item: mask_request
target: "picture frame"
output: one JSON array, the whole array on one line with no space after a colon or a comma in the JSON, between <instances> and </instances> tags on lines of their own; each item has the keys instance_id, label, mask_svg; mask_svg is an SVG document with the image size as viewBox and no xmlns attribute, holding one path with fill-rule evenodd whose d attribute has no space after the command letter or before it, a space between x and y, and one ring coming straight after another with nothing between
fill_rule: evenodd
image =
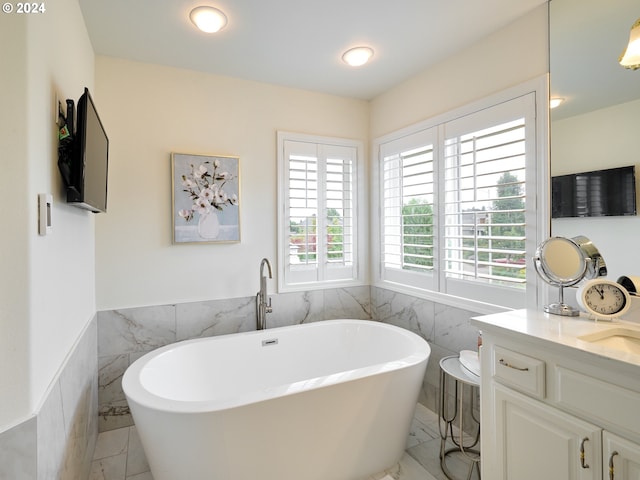
<instances>
[{"instance_id":1,"label":"picture frame","mask_svg":"<svg viewBox=\"0 0 640 480\"><path fill-rule=\"evenodd\" d=\"M193 154L184 153L171 153L172 186L172 216L173 244L216 243L240 243L240 158L233 156Z\"/></svg>"}]
</instances>

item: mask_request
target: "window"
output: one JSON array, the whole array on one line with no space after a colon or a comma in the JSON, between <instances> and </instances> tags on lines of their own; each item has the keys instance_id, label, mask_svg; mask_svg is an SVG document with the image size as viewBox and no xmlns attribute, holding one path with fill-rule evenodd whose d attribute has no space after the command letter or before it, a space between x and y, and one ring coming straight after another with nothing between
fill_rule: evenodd
<instances>
[{"instance_id":1,"label":"window","mask_svg":"<svg viewBox=\"0 0 640 480\"><path fill-rule=\"evenodd\" d=\"M382 242L383 269L388 280L419 287L433 288L434 282L435 211L434 144L437 132L433 128L381 146L381 162Z\"/></svg>"},{"instance_id":2,"label":"window","mask_svg":"<svg viewBox=\"0 0 640 480\"><path fill-rule=\"evenodd\" d=\"M359 283L357 206L357 175L361 147L359 142L279 132L278 137L278 172L279 177L278 200L281 209L279 217L279 291L298 290L320 285L334 286Z\"/></svg>"},{"instance_id":3,"label":"window","mask_svg":"<svg viewBox=\"0 0 640 480\"><path fill-rule=\"evenodd\" d=\"M379 282L419 291L446 294L496 305L514 307L526 307L527 259L532 257L537 243L537 212L536 117L535 92L460 115L456 112L435 121L388 137L379 143L379 181L378 190L380 215Z\"/></svg>"},{"instance_id":4,"label":"window","mask_svg":"<svg viewBox=\"0 0 640 480\"><path fill-rule=\"evenodd\" d=\"M447 277L462 279L467 278L487 283L524 285L525 279L525 182L526 178L525 159L525 122L523 117L514 121L500 124L482 130L445 139L445 273Z\"/></svg>"}]
</instances>

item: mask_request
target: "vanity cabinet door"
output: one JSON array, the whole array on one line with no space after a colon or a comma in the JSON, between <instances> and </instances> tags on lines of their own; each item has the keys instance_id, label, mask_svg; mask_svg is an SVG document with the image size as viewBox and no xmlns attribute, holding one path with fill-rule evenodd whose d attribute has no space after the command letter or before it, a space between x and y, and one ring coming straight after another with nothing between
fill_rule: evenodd
<instances>
[{"instance_id":1,"label":"vanity cabinet door","mask_svg":"<svg viewBox=\"0 0 640 480\"><path fill-rule=\"evenodd\" d=\"M603 437L603 449L604 469L603 478L606 480L640 480L640 445L631 442L604 430Z\"/></svg>"},{"instance_id":2,"label":"vanity cabinet door","mask_svg":"<svg viewBox=\"0 0 640 480\"><path fill-rule=\"evenodd\" d=\"M575 480L593 480L602 478L602 445L601 440L602 430L598 427L566 414L505 387L494 383L494 388L497 454L499 458L495 480L529 480L552 479Z\"/></svg>"}]
</instances>

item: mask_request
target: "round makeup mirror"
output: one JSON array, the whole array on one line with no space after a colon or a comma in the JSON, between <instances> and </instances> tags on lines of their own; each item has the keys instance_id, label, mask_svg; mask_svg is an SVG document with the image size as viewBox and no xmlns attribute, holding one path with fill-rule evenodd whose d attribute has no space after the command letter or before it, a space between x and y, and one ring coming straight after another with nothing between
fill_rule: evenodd
<instances>
[{"instance_id":1,"label":"round makeup mirror","mask_svg":"<svg viewBox=\"0 0 640 480\"><path fill-rule=\"evenodd\" d=\"M563 292L564 287L572 286L583 280L606 275L607 271L605 262L597 249L589 239L583 236L579 236L571 238L552 237L544 241L538 246L534 259L534 266L537 272L544 281L550 285L559 287L559 299L557 303L553 303L544 307L545 312L558 315L571 316L578 316L580 311L564 303Z\"/></svg>"}]
</instances>

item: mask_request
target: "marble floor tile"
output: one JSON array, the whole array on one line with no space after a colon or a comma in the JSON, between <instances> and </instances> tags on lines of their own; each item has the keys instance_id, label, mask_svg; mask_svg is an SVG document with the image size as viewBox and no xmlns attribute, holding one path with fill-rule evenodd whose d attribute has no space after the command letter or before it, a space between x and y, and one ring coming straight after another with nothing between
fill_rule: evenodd
<instances>
[{"instance_id":1,"label":"marble floor tile","mask_svg":"<svg viewBox=\"0 0 640 480\"><path fill-rule=\"evenodd\" d=\"M92 462L89 480L125 480L127 453L108 457L96 460Z\"/></svg>"},{"instance_id":2,"label":"marble floor tile","mask_svg":"<svg viewBox=\"0 0 640 480\"><path fill-rule=\"evenodd\" d=\"M407 441L406 451L398 464L387 470L371 477L366 480L448 480L440 468L439 458L440 440L437 414L418 403ZM99 433L89 480L153 480L135 426ZM466 478L468 464L457 455L452 455L447 461L447 465L457 478ZM477 479L475 472L471 479Z\"/></svg>"},{"instance_id":3,"label":"marble floor tile","mask_svg":"<svg viewBox=\"0 0 640 480\"><path fill-rule=\"evenodd\" d=\"M94 453L93 460L97 460L125 453L127 453L128 447L128 440L129 436L127 427L115 430L109 431L99 434Z\"/></svg>"},{"instance_id":4,"label":"marble floor tile","mask_svg":"<svg viewBox=\"0 0 640 480\"><path fill-rule=\"evenodd\" d=\"M145 472L140 474L129 476L126 477L126 480L153 480L153 478L150 472Z\"/></svg>"},{"instance_id":5,"label":"marble floor tile","mask_svg":"<svg viewBox=\"0 0 640 480\"><path fill-rule=\"evenodd\" d=\"M129 436L127 466L126 470L128 479L132 476L144 473L149 471L149 466L145 455L142 446L136 427L134 426L129 428Z\"/></svg>"}]
</instances>

